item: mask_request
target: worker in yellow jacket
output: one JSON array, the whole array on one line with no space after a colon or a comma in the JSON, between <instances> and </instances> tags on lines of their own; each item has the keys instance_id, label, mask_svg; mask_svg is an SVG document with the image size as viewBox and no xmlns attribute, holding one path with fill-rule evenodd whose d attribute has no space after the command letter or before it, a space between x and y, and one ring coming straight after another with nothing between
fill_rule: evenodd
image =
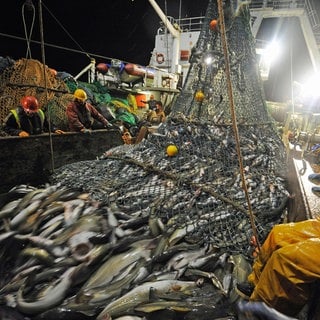
<instances>
[{"instance_id":1,"label":"worker in yellow jacket","mask_svg":"<svg viewBox=\"0 0 320 320\"><path fill-rule=\"evenodd\" d=\"M291 316L297 315L312 296L315 285L320 278L320 219L311 219L304 221L277 225L273 227L265 241L261 247L253 265L251 274L248 277L248 283L239 283L237 286L237 291L243 298L247 298L251 301L262 301L269 306L286 315Z\"/></svg>"},{"instance_id":2,"label":"worker in yellow jacket","mask_svg":"<svg viewBox=\"0 0 320 320\"><path fill-rule=\"evenodd\" d=\"M4 121L3 129L7 134L12 136L27 137L31 135L36 135L51 131L58 134L63 134L63 131L55 127L53 123L49 123L49 122L45 114L40 108L39 103L36 97L32 96L25 96L21 98L20 104L17 108L10 110L10 112Z\"/></svg>"}]
</instances>

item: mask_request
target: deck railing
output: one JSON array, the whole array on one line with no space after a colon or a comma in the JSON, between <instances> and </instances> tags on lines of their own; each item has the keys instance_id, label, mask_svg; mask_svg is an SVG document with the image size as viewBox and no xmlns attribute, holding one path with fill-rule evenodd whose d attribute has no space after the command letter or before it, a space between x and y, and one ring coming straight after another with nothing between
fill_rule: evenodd
<instances>
[{"instance_id":1,"label":"deck railing","mask_svg":"<svg viewBox=\"0 0 320 320\"><path fill-rule=\"evenodd\" d=\"M296 8L294 9L300 8L300 9L305 7L305 0L252 0L252 1L249 6L251 9L266 8L281 9L285 9Z\"/></svg>"},{"instance_id":2,"label":"deck railing","mask_svg":"<svg viewBox=\"0 0 320 320\"><path fill-rule=\"evenodd\" d=\"M201 30L204 18L206 18L204 16L196 17L192 17L179 19L175 19L169 15L168 19L173 26L175 26L179 27L182 32L196 32ZM158 30L158 34L164 34L167 32L165 26L164 22L160 22L160 27Z\"/></svg>"},{"instance_id":3,"label":"deck railing","mask_svg":"<svg viewBox=\"0 0 320 320\"><path fill-rule=\"evenodd\" d=\"M300 9L305 9L307 13L313 32L316 42L320 49L320 23L319 16L310 0L252 0L248 7L252 10L265 9L281 10ZM200 16L198 17L194 17L178 19L174 19L173 17L168 17L169 20L173 25L178 27L183 32L193 32L200 31L204 20L204 16ZM158 34L164 34L168 32L163 22L161 22L158 30Z\"/></svg>"}]
</instances>

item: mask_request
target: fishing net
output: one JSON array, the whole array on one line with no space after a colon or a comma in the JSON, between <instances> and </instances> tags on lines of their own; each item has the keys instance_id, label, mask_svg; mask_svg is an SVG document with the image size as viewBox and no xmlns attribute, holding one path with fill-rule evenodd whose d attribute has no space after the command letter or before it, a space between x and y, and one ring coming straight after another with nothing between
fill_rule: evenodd
<instances>
[{"instance_id":1,"label":"fishing net","mask_svg":"<svg viewBox=\"0 0 320 320\"><path fill-rule=\"evenodd\" d=\"M55 71L46 66L43 70L43 65L40 61L32 59L21 59L17 61L2 57L0 67L0 90L1 94L0 103L0 122L2 123L8 114L10 110L14 108L20 104L20 99L26 95L33 95L37 97L41 108L45 111L48 117L53 124L60 129L67 131L69 128L66 113L66 109L69 102L73 100L72 92L78 87L78 84L71 75L67 74L65 76L60 72L56 75ZM47 96L44 92L48 92Z\"/></svg>"},{"instance_id":2,"label":"fishing net","mask_svg":"<svg viewBox=\"0 0 320 320\"><path fill-rule=\"evenodd\" d=\"M50 180L55 183L88 191L92 197L107 205L112 210L138 216L154 217L168 236L168 243L172 245L180 241L211 244L232 253L243 253L251 257L249 241L255 229L259 240L263 241L273 225L283 220L287 200L289 196L286 188L285 151L272 119L268 114L255 54L254 43L250 28L250 15L247 6L239 7L236 0L224 4L224 16L219 15L217 1L210 0L198 42L191 55L189 72L182 91L176 101L166 122L160 125L157 131L149 134L141 143L134 145L123 145L109 150L97 160L74 163L56 170ZM212 20L218 20L217 27L213 27ZM227 47L223 46L226 38Z\"/></svg>"},{"instance_id":3,"label":"fishing net","mask_svg":"<svg viewBox=\"0 0 320 320\"><path fill-rule=\"evenodd\" d=\"M74 98L72 94L64 94L60 95L56 95L49 101L48 102L44 109L46 110L48 115L50 115L51 122L55 124L60 130L68 131L69 129L68 121L66 113L67 106L70 102L74 100Z\"/></svg>"},{"instance_id":4,"label":"fishing net","mask_svg":"<svg viewBox=\"0 0 320 320\"><path fill-rule=\"evenodd\" d=\"M0 103L0 122L2 123L8 114L10 110L16 108L20 103L21 98L26 95L32 95L37 97L41 108L45 106L47 102L51 100L57 92L68 92L67 88L63 81L56 77L52 69L46 66L45 69L40 61L32 59L24 59L24 58L14 62L1 70L0 75L0 90L1 94ZM46 95L46 90L48 94Z\"/></svg>"}]
</instances>

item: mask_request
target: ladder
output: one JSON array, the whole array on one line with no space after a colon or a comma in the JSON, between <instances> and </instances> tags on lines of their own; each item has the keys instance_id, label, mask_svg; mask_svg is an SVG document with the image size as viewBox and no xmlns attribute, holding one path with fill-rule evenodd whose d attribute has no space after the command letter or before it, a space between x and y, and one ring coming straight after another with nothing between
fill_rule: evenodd
<instances>
[{"instance_id":1,"label":"ladder","mask_svg":"<svg viewBox=\"0 0 320 320\"><path fill-rule=\"evenodd\" d=\"M252 19L252 32L254 37L256 37L263 19L271 18L292 17L298 17L299 19L302 30L310 57L315 72L320 72L320 26L319 17L311 1L309 0L252 0L249 6Z\"/></svg>"}]
</instances>

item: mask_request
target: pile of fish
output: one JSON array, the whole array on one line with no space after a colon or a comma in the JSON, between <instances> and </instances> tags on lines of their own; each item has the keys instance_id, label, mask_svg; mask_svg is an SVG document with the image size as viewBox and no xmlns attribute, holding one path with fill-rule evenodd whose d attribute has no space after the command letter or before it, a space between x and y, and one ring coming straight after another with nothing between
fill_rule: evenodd
<instances>
[{"instance_id":1,"label":"pile of fish","mask_svg":"<svg viewBox=\"0 0 320 320\"><path fill-rule=\"evenodd\" d=\"M57 169L51 178L50 184L42 187L16 186L0 199L0 239L1 247L0 312L15 313L14 319L62 319L134 320L141 319L191 320L238 319L236 303L239 296L235 293L235 284L246 280L252 262L250 240L252 228L239 173L236 149L230 126L217 123L198 123L178 117L171 119L138 145L124 145L109 150L97 160L74 163ZM248 191L260 242L267 234L273 225L282 219L288 197L282 163L281 144L277 140L259 133L255 127L240 129L242 154ZM168 156L165 151L168 144L177 145L179 152L174 156Z\"/></svg>"},{"instance_id":2,"label":"pile of fish","mask_svg":"<svg viewBox=\"0 0 320 320\"><path fill-rule=\"evenodd\" d=\"M249 262L241 255L232 255L202 241L191 241L184 238L183 228L173 228L174 220L168 220L165 224L147 211L142 211L133 215L120 211L114 210L103 203L92 199L89 194L77 190L56 185L50 185L39 188L21 185L10 190L2 200L0 235L1 250L0 269L0 316L9 319L117 319L214 319L218 318L235 319L236 313L234 306L237 296L233 290L236 282L245 280L250 268Z\"/></svg>"}]
</instances>

